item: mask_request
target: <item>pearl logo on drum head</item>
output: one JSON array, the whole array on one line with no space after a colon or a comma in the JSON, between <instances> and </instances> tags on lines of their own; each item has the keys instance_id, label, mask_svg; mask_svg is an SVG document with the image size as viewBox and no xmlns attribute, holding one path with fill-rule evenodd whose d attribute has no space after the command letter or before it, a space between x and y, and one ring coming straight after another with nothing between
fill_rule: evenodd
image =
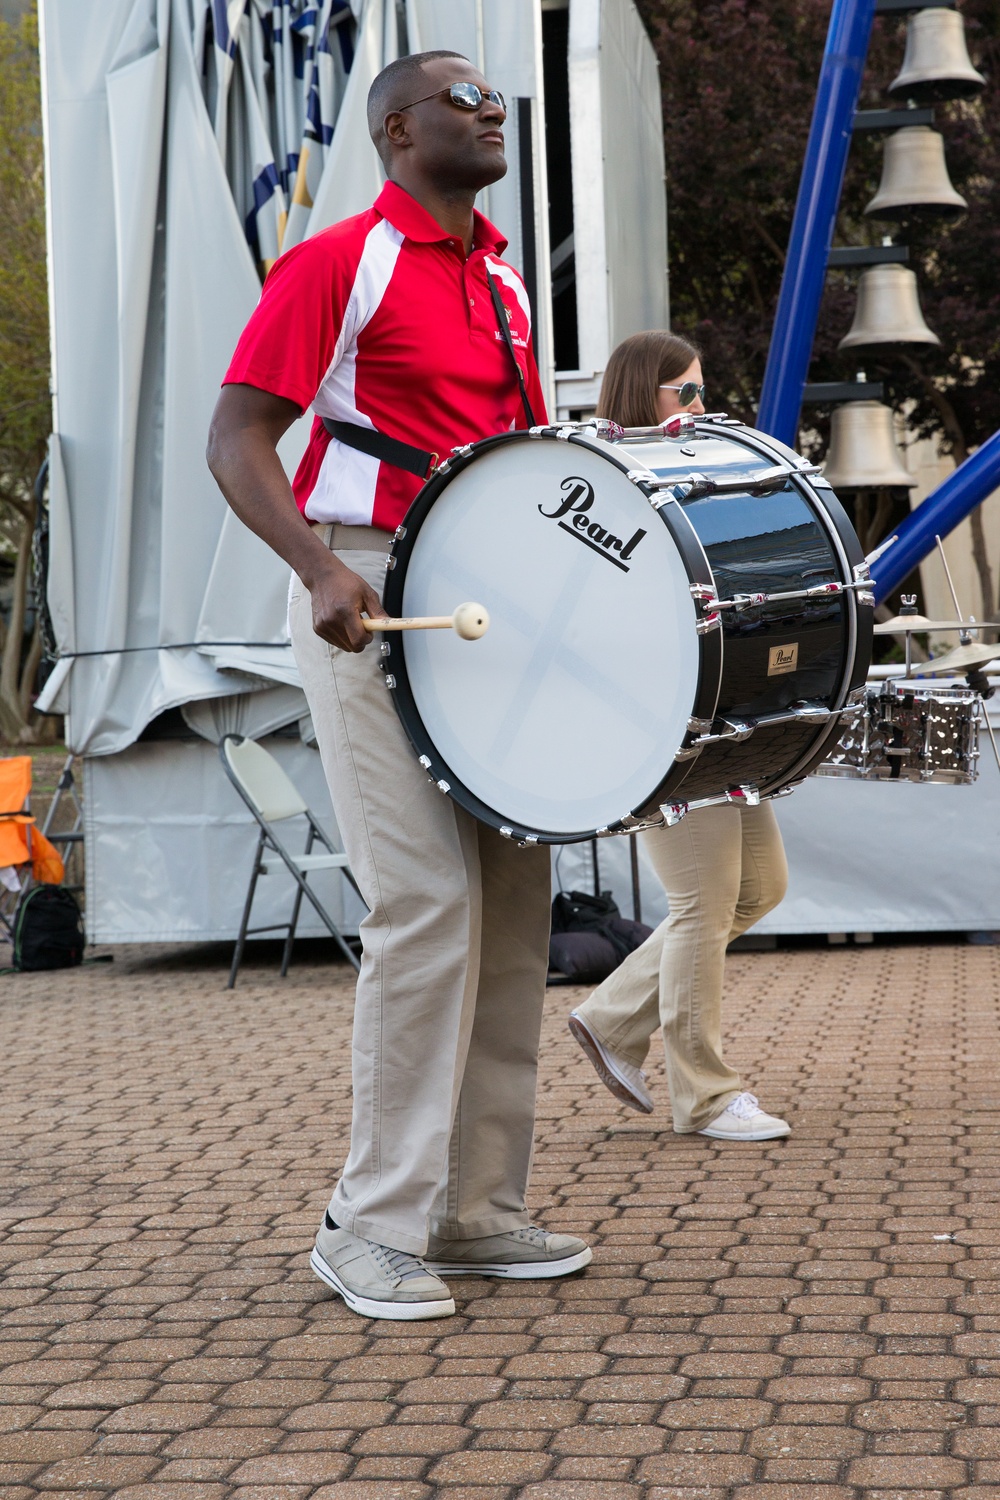
<instances>
[{"instance_id":1,"label":"pearl logo on drum head","mask_svg":"<svg viewBox=\"0 0 1000 1500\"><path fill-rule=\"evenodd\" d=\"M644 529L636 530L628 540L624 541L588 515L596 494L591 483L577 474L563 479L559 487L567 497L552 511L546 511L540 503L537 508L544 518L556 520L561 528L583 543L623 572L630 572L627 561L647 533Z\"/></svg>"},{"instance_id":2,"label":"pearl logo on drum head","mask_svg":"<svg viewBox=\"0 0 1000 1500\"><path fill-rule=\"evenodd\" d=\"M782 645L770 648L768 663L768 676L780 675L796 671L798 662L798 642L786 645Z\"/></svg>"}]
</instances>

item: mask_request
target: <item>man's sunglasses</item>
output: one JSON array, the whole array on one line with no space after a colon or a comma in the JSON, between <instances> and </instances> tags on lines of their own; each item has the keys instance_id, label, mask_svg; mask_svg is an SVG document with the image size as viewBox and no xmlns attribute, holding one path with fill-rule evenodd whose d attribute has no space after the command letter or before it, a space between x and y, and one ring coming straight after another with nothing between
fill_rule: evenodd
<instances>
[{"instance_id":1,"label":"man's sunglasses","mask_svg":"<svg viewBox=\"0 0 1000 1500\"><path fill-rule=\"evenodd\" d=\"M678 404L683 407L689 406L699 397L703 402L707 388L704 384L700 385L692 381L688 381L679 385L675 384L661 384L658 388L678 391Z\"/></svg>"},{"instance_id":2,"label":"man's sunglasses","mask_svg":"<svg viewBox=\"0 0 1000 1500\"><path fill-rule=\"evenodd\" d=\"M484 93L478 86L467 82L457 82L399 108L399 112L446 93L453 104L462 109L478 112L485 99L499 107L506 116L507 110L503 94L496 90L489 90Z\"/></svg>"}]
</instances>

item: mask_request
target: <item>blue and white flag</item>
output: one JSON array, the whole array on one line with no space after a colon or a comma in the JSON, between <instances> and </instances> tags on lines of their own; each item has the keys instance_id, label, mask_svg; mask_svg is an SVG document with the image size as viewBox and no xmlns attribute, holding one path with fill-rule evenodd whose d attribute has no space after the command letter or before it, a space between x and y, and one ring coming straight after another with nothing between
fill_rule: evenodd
<instances>
[{"instance_id":1,"label":"blue and white flag","mask_svg":"<svg viewBox=\"0 0 1000 1500\"><path fill-rule=\"evenodd\" d=\"M193 42L202 72L203 93L238 211L257 262L265 273L280 253L305 237L312 205L332 141L354 55L357 21L363 0L275 0L193 0Z\"/></svg>"}]
</instances>

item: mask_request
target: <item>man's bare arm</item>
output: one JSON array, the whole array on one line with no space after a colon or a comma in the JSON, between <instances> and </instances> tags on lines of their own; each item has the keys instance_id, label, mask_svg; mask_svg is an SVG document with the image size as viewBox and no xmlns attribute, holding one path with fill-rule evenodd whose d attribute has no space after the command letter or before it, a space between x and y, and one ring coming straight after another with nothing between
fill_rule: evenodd
<instances>
[{"instance_id":1,"label":"man's bare arm","mask_svg":"<svg viewBox=\"0 0 1000 1500\"><path fill-rule=\"evenodd\" d=\"M360 622L362 612L374 617L386 614L376 591L335 556L301 515L276 450L279 440L301 413L295 403L247 385L234 384L223 387L212 418L207 453L208 464L226 500L241 520L288 563L311 594L314 630L331 644L357 653L373 639Z\"/></svg>"}]
</instances>

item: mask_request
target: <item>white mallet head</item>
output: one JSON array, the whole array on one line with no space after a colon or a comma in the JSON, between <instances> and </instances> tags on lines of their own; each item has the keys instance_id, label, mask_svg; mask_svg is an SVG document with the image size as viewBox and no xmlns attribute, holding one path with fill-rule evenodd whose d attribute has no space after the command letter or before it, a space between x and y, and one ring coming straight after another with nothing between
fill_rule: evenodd
<instances>
[{"instance_id":1,"label":"white mallet head","mask_svg":"<svg viewBox=\"0 0 1000 1500\"><path fill-rule=\"evenodd\" d=\"M453 613L452 621L455 632L463 639L470 640L481 638L489 627L489 614L482 605L470 601L458 606Z\"/></svg>"}]
</instances>

